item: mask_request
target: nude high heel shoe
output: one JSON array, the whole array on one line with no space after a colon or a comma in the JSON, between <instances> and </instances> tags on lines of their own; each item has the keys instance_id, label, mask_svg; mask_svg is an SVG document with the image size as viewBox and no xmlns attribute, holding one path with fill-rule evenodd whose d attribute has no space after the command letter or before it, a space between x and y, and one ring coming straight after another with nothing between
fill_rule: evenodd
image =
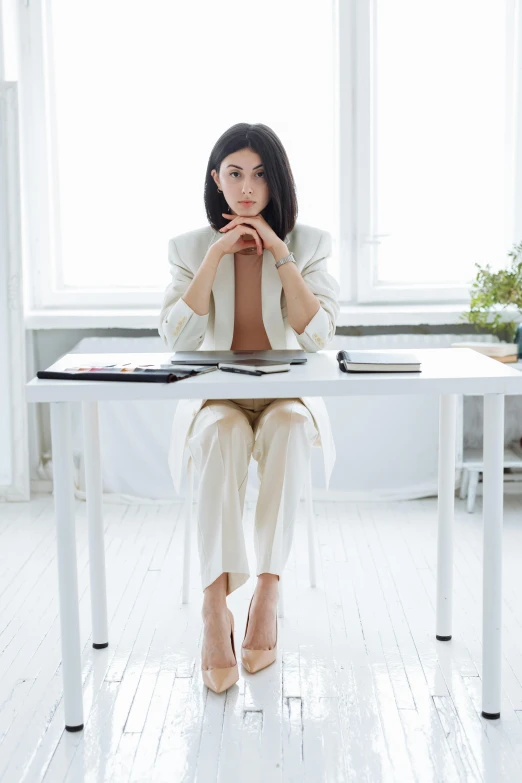
<instances>
[{"instance_id":1,"label":"nude high heel shoe","mask_svg":"<svg viewBox=\"0 0 522 783\"><path fill-rule=\"evenodd\" d=\"M276 660L277 654L277 638L278 634L277 613L276 614L276 642L274 647L268 650L262 649L252 649L241 646L241 658L243 666L252 674L270 665ZM252 596L249 607L244 638L246 638L249 617L253 596Z\"/></svg>"},{"instance_id":2,"label":"nude high heel shoe","mask_svg":"<svg viewBox=\"0 0 522 783\"><path fill-rule=\"evenodd\" d=\"M234 666L225 668L213 668L205 669L201 665L202 678L205 685L210 689L216 693L220 693L227 689L237 682L239 678L237 659ZM236 656L234 641L234 618L232 612L228 610L231 617L232 624L231 635L231 640L234 657Z\"/></svg>"}]
</instances>

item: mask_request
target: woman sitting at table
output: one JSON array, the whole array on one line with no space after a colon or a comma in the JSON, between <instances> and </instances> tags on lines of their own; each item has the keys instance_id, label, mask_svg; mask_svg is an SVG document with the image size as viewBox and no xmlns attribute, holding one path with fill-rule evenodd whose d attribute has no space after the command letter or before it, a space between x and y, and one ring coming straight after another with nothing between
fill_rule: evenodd
<instances>
[{"instance_id":1,"label":"woman sitting at table","mask_svg":"<svg viewBox=\"0 0 522 783\"><path fill-rule=\"evenodd\" d=\"M172 280L165 292L159 320L159 332L168 348L174 351L204 349L264 350L300 347L311 353L326 347L334 335L339 309L339 285L327 270L331 249L330 233L296 221L297 203L294 181L287 155L277 135L267 125L240 123L231 127L217 141L208 160L204 198L209 225L177 236L169 241L169 261ZM326 405L322 398L180 400L173 423L169 465L179 493L184 450L187 445L199 472L199 497L197 511L198 545L203 596L202 678L207 686L219 693L239 680L233 635L233 617L225 598L249 579L249 573L242 519L250 456L257 460L260 486L255 516L254 542L257 582L251 601L241 652L242 665L252 674L276 660L278 581L290 553L297 509L309 467L312 445L322 446L327 487L336 456Z\"/></svg>"}]
</instances>

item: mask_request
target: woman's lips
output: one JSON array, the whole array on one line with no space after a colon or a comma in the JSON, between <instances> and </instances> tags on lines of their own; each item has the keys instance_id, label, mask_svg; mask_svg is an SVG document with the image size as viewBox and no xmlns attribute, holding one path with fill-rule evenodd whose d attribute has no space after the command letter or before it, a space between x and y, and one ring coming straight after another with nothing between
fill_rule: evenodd
<instances>
[{"instance_id":1,"label":"woman's lips","mask_svg":"<svg viewBox=\"0 0 522 783\"><path fill-rule=\"evenodd\" d=\"M240 201L239 203L246 205L249 205L255 203L252 201Z\"/></svg>"}]
</instances>

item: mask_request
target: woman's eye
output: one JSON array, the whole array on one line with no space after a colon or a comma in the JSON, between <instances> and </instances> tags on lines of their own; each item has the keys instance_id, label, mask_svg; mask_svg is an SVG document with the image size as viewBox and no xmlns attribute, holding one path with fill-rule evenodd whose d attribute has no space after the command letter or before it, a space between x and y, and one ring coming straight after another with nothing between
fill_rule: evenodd
<instances>
[{"instance_id":1,"label":"woman's eye","mask_svg":"<svg viewBox=\"0 0 522 783\"><path fill-rule=\"evenodd\" d=\"M236 174L239 174L239 172L235 171L229 173L232 178L237 178L232 175ZM264 172L260 171L262 172L257 172L257 174L262 174L260 175L264 176Z\"/></svg>"}]
</instances>

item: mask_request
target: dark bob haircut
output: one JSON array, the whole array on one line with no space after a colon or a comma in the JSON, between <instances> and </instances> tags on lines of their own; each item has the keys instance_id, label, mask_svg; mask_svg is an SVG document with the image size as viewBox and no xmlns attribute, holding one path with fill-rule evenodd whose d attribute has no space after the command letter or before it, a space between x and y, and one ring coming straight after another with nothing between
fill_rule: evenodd
<instances>
[{"instance_id":1,"label":"dark bob haircut","mask_svg":"<svg viewBox=\"0 0 522 783\"><path fill-rule=\"evenodd\" d=\"M248 148L259 154L263 163L265 178L270 192L270 200L261 214L279 238L284 240L288 233L293 230L297 217L297 200L294 179L286 152L279 138L271 128L263 124L237 123L224 132L215 144L210 155L205 178L204 197L205 207L208 220L213 229L218 230L231 222L221 215L229 210L224 194L217 192L217 186L211 175L213 168L219 173L222 160L236 151Z\"/></svg>"}]
</instances>

